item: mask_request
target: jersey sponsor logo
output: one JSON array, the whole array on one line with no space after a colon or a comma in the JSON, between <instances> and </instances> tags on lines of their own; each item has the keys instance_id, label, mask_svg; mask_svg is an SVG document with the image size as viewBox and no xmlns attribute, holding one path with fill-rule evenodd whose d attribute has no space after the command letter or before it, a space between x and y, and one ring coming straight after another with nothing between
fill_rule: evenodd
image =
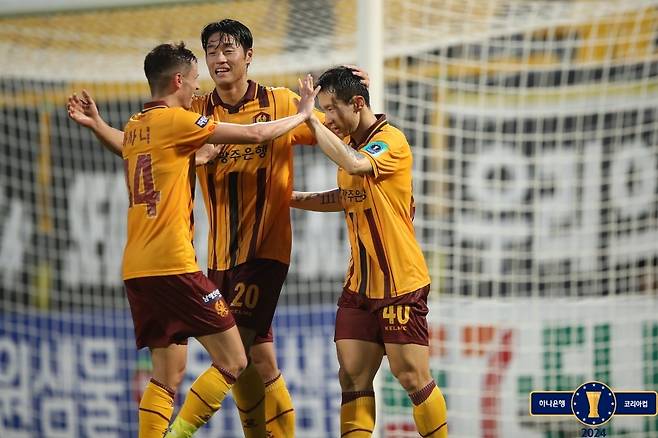
<instances>
[{"instance_id":1,"label":"jersey sponsor logo","mask_svg":"<svg viewBox=\"0 0 658 438\"><path fill-rule=\"evenodd\" d=\"M207 294L202 297L204 303L208 303L216 301L222 296L219 290L217 289L216 289L211 292Z\"/></svg>"},{"instance_id":2,"label":"jersey sponsor logo","mask_svg":"<svg viewBox=\"0 0 658 438\"><path fill-rule=\"evenodd\" d=\"M271 120L271 118L270 114L263 112L259 112L259 113L255 115L253 119L254 123L263 122L267 122Z\"/></svg>"},{"instance_id":3,"label":"jersey sponsor logo","mask_svg":"<svg viewBox=\"0 0 658 438\"><path fill-rule=\"evenodd\" d=\"M206 126L209 121L209 119L203 115L199 117L195 123L198 126L202 128Z\"/></svg>"},{"instance_id":4,"label":"jersey sponsor logo","mask_svg":"<svg viewBox=\"0 0 658 438\"><path fill-rule=\"evenodd\" d=\"M366 189L340 189L340 195L342 199L351 202L362 202L366 200L367 196Z\"/></svg>"},{"instance_id":5,"label":"jersey sponsor logo","mask_svg":"<svg viewBox=\"0 0 658 438\"><path fill-rule=\"evenodd\" d=\"M374 142L369 143L364 147L364 151L371 155L371 156L375 157L381 154L390 148L388 146L385 142L380 141L376 141Z\"/></svg>"},{"instance_id":6,"label":"jersey sponsor logo","mask_svg":"<svg viewBox=\"0 0 658 438\"><path fill-rule=\"evenodd\" d=\"M231 148L224 148L217 156L217 160L224 164L228 163L230 159L234 162L241 160L247 161L258 158L263 158L267 155L268 144L262 144L255 147L247 147L241 150L235 147Z\"/></svg>"}]
</instances>

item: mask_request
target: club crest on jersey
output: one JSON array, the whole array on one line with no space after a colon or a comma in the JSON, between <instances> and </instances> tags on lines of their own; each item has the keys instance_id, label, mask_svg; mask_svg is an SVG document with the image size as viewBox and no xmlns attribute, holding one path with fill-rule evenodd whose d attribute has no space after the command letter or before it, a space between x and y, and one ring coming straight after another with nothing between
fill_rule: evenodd
<instances>
[{"instance_id":1,"label":"club crest on jersey","mask_svg":"<svg viewBox=\"0 0 658 438\"><path fill-rule=\"evenodd\" d=\"M256 115L255 115L253 119L254 123L263 122L267 122L271 120L271 116L267 113L263 112L260 112Z\"/></svg>"},{"instance_id":2,"label":"club crest on jersey","mask_svg":"<svg viewBox=\"0 0 658 438\"><path fill-rule=\"evenodd\" d=\"M227 307L224 302L224 300L218 299L215 303L215 310L220 317L225 317L228 315L229 311Z\"/></svg>"},{"instance_id":3,"label":"club crest on jersey","mask_svg":"<svg viewBox=\"0 0 658 438\"><path fill-rule=\"evenodd\" d=\"M209 121L209 119L203 115L199 117L195 123L198 126L202 128L206 126Z\"/></svg>"},{"instance_id":4,"label":"club crest on jersey","mask_svg":"<svg viewBox=\"0 0 658 438\"><path fill-rule=\"evenodd\" d=\"M376 141L374 142L369 143L364 147L364 151L371 155L371 156L375 157L381 154L390 148L388 146L385 142L380 141Z\"/></svg>"}]
</instances>

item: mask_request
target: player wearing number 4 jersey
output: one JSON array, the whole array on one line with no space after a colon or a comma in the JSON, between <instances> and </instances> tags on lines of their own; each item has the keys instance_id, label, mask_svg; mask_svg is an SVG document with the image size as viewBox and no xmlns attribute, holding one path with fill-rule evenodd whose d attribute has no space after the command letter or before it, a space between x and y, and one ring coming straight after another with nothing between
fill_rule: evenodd
<instances>
[{"instance_id":1,"label":"player wearing number 4 jersey","mask_svg":"<svg viewBox=\"0 0 658 438\"><path fill-rule=\"evenodd\" d=\"M319 104L325 112L328 129L313 116L309 122L322 151L338 165L338 188L328 192L293 192L292 207L317 211L344 211L351 248L351 259L336 318L335 338L339 365L339 379L343 393L341 411L341 437L371 437L375 419L373 380L384 354L388 355L391 371L408 393L413 403L413 415L419 433L424 437L447 437L446 405L443 396L430 375L429 366L428 329L426 319L430 278L422 252L416 240L413 226L412 159L410 147L403 133L388 123L384 115L375 116L369 107L369 93L348 68L337 68L326 71L319 79ZM336 134L342 137L349 136L349 144L344 144Z\"/></svg>"},{"instance_id":2,"label":"player wearing number 4 jersey","mask_svg":"<svg viewBox=\"0 0 658 438\"><path fill-rule=\"evenodd\" d=\"M184 405L193 413L199 404L212 413L219 408L224 397L247 364L246 354L233 318L219 290L199 271L192 243L193 231L192 220L194 173L192 164L195 152L206 143L254 143L267 142L304 122L312 114L314 94L302 94L298 114L272 122L247 125L218 124L199 114L189 112L193 95L198 89L198 70L195 56L182 43L178 45L164 44L156 47L145 58L144 67L153 99L125 125L123 153L129 197L128 224L128 238L124 254L123 277L134 323L137 348L150 347L153 365L153 376L144 393L139 406L139 438L161 438L166 432L173 409L174 388L178 386L187 355L186 342L190 336L196 337L210 355L213 365L194 382ZM80 101L71 96L68 107L69 116L82 125L92 123L79 109ZM208 417L190 416L185 425L194 430L207 421Z\"/></svg>"}]
</instances>

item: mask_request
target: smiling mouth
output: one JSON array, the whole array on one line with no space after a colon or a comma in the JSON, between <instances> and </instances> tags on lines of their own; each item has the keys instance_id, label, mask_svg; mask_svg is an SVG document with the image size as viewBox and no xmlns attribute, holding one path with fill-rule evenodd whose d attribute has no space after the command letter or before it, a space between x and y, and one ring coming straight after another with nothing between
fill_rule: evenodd
<instances>
[{"instance_id":1,"label":"smiling mouth","mask_svg":"<svg viewBox=\"0 0 658 438\"><path fill-rule=\"evenodd\" d=\"M218 68L220 69L215 69L215 73L216 75L220 75L226 73L230 71L230 69L226 68Z\"/></svg>"}]
</instances>

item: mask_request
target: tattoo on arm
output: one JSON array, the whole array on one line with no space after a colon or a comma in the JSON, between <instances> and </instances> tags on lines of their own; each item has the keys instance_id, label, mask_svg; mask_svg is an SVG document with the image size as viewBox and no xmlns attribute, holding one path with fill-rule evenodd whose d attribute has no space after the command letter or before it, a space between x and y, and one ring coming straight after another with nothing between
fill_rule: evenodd
<instances>
[{"instance_id":1,"label":"tattoo on arm","mask_svg":"<svg viewBox=\"0 0 658 438\"><path fill-rule=\"evenodd\" d=\"M338 203L340 202L339 191L340 190L336 189L335 190L323 192L310 192L306 193L300 192L295 193L292 200L299 202L312 201L319 200L321 205L326 205Z\"/></svg>"},{"instance_id":2,"label":"tattoo on arm","mask_svg":"<svg viewBox=\"0 0 658 438\"><path fill-rule=\"evenodd\" d=\"M354 160L359 161L365 159L366 159L363 155L349 145L345 144L343 144L344 148L346 152L350 157L356 159Z\"/></svg>"},{"instance_id":3,"label":"tattoo on arm","mask_svg":"<svg viewBox=\"0 0 658 438\"><path fill-rule=\"evenodd\" d=\"M302 202L311 200L319 195L319 193L299 193L295 194L294 199L295 201Z\"/></svg>"},{"instance_id":4,"label":"tattoo on arm","mask_svg":"<svg viewBox=\"0 0 658 438\"><path fill-rule=\"evenodd\" d=\"M332 204L337 203L339 202L338 195L338 191L334 190L334 191L320 193L321 197L321 204L325 205L328 204Z\"/></svg>"},{"instance_id":5,"label":"tattoo on arm","mask_svg":"<svg viewBox=\"0 0 658 438\"><path fill-rule=\"evenodd\" d=\"M299 197L299 201L310 201L315 200L319 198L321 204L323 205L336 203L340 200L338 200L337 192L318 192L310 193L303 195Z\"/></svg>"}]
</instances>

